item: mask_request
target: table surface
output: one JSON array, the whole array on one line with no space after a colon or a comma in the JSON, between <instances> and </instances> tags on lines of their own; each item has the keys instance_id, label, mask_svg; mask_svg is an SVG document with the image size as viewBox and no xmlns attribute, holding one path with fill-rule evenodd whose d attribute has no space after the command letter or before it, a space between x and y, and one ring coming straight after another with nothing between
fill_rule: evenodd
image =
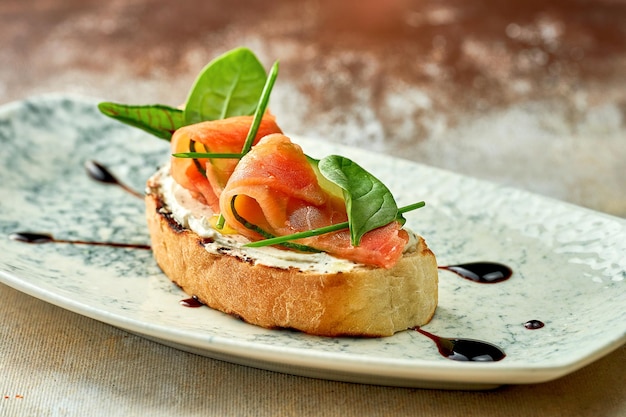
<instances>
[{"instance_id":1,"label":"table surface","mask_svg":"<svg viewBox=\"0 0 626 417\"><path fill-rule=\"evenodd\" d=\"M626 217L626 2L622 0L572 0L515 2L447 0L277 1L238 0L209 2L150 0L123 1L67 0L2 0L0 6L0 104L50 92L64 92L131 103L181 104L197 72L214 56L239 45L251 47L267 67L277 58L281 64L280 74L270 105L285 131L353 145L542 194L619 217ZM233 365L169 348L64 310L0 285L0 416L49 415L217 415L421 415L626 416L626 347L620 348L587 367L555 381L537 385L509 386L483 393L379 387L303 378Z\"/></svg>"}]
</instances>

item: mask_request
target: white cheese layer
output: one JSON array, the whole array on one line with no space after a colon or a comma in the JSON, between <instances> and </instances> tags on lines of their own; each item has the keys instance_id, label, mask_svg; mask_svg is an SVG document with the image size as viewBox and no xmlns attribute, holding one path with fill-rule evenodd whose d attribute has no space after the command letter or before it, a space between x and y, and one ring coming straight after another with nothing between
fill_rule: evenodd
<instances>
[{"instance_id":1,"label":"white cheese layer","mask_svg":"<svg viewBox=\"0 0 626 417\"><path fill-rule=\"evenodd\" d=\"M251 241L240 234L224 234L217 230L212 225L215 219L215 214L210 207L193 198L189 191L185 189L175 182L169 173L169 166L165 166L155 174L165 208L178 223L183 227L191 230L203 238L208 238L210 242L204 244L205 249L212 254L230 255L255 264L284 269L295 268L303 272L326 273L348 272L356 268L366 267L365 265L332 256L326 253L304 253L270 247L253 248L242 246ZM415 234L409 231L410 240L405 248L405 252L413 250L416 244Z\"/></svg>"}]
</instances>

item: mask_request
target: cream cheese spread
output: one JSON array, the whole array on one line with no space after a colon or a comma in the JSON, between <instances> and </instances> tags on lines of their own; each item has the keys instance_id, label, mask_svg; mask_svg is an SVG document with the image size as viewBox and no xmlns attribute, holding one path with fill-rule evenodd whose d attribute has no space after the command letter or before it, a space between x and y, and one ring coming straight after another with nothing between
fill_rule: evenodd
<instances>
[{"instance_id":1,"label":"cream cheese spread","mask_svg":"<svg viewBox=\"0 0 626 417\"><path fill-rule=\"evenodd\" d=\"M303 272L326 273L348 272L358 268L366 268L367 266L344 259L338 258L323 252L319 253L304 253L270 247L254 248L244 246L249 240L242 235L222 233L214 227L215 214L210 207L195 199L190 192L178 184L171 176L169 172L169 165L165 165L154 175L157 179L156 183L160 185L160 194L166 210L176 222L207 240L204 246L209 253L233 256L251 263L282 269L295 268ZM417 240L414 233L408 230L410 238L405 248L405 252L414 250Z\"/></svg>"}]
</instances>

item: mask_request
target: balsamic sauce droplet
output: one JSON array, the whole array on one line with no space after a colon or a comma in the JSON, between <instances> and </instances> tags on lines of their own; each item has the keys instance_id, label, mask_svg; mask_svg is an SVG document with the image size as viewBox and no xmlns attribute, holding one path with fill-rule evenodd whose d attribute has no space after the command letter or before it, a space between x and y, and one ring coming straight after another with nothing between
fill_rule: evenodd
<instances>
[{"instance_id":1,"label":"balsamic sauce droplet","mask_svg":"<svg viewBox=\"0 0 626 417\"><path fill-rule=\"evenodd\" d=\"M510 278L513 272L510 267L499 263L489 262L475 262L471 263L443 266L437 267L440 269L451 271L464 278L479 283L484 283L488 284L501 282Z\"/></svg>"},{"instance_id":2,"label":"balsamic sauce droplet","mask_svg":"<svg viewBox=\"0 0 626 417\"><path fill-rule=\"evenodd\" d=\"M76 244L104 246L123 248L144 249L152 249L149 245L112 242L89 241L79 240L56 239L53 235L45 233L29 232L16 232L9 235L10 239L27 243L32 244L57 243Z\"/></svg>"},{"instance_id":3,"label":"balsamic sauce droplet","mask_svg":"<svg viewBox=\"0 0 626 417\"><path fill-rule=\"evenodd\" d=\"M182 306L190 308L196 308L204 306L204 304L196 297L198 296L194 296L189 298L184 299L179 302Z\"/></svg>"},{"instance_id":4,"label":"balsamic sauce droplet","mask_svg":"<svg viewBox=\"0 0 626 417\"><path fill-rule=\"evenodd\" d=\"M110 184L119 184L118 179L104 166L98 162L93 160L87 160L84 165L87 172L90 177L95 180L99 182Z\"/></svg>"},{"instance_id":5,"label":"balsamic sauce droplet","mask_svg":"<svg viewBox=\"0 0 626 417\"><path fill-rule=\"evenodd\" d=\"M89 177L96 181L100 182L104 184L116 185L120 187L127 192L139 198L143 198L142 194L132 189L128 186L120 181L111 173L109 169L100 163L96 161L92 160L87 160L84 165L86 170Z\"/></svg>"},{"instance_id":6,"label":"balsamic sauce droplet","mask_svg":"<svg viewBox=\"0 0 626 417\"><path fill-rule=\"evenodd\" d=\"M544 327L545 325L542 321L536 320L530 320L523 324L526 329L533 330L539 329Z\"/></svg>"},{"instance_id":7,"label":"balsamic sauce droplet","mask_svg":"<svg viewBox=\"0 0 626 417\"><path fill-rule=\"evenodd\" d=\"M16 232L18 233L13 233L9 235L10 239L27 243L37 244L53 242L56 241L52 235L44 233L22 232Z\"/></svg>"},{"instance_id":8,"label":"balsamic sauce droplet","mask_svg":"<svg viewBox=\"0 0 626 417\"><path fill-rule=\"evenodd\" d=\"M434 341L441 355L449 359L457 361L490 362L500 361L505 358L506 354L502 349L490 343L478 340L457 338L446 338L438 336L421 329L419 326L410 328L424 335Z\"/></svg>"}]
</instances>

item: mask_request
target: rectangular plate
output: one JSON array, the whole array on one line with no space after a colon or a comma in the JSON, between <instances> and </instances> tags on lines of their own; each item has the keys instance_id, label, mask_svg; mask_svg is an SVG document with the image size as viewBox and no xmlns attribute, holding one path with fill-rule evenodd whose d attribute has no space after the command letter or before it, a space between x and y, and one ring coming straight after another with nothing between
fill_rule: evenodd
<instances>
[{"instance_id":1,"label":"rectangular plate","mask_svg":"<svg viewBox=\"0 0 626 417\"><path fill-rule=\"evenodd\" d=\"M287 330L269 330L253 326L208 308L189 309L178 304L186 296L161 273L148 250L61 244L30 245L7 238L14 231L50 232L57 238L148 244L143 201L117 187L95 182L86 175L83 164L91 158L105 164L120 180L141 191L147 178L169 157L168 144L99 114L94 100L53 94L0 107L0 236L0 281L40 299L176 348L231 362L298 375L371 384L458 389L485 389L500 385L543 382L563 376L599 358L623 344L626 338L626 221L620 219L521 191L366 151L303 138L291 138L315 158L335 153L351 158L384 181L394 193L400 206L425 199L427 207L407 215L408 226L423 236L437 256L439 266L483 260L504 263L514 270L513 278L497 284L476 284L447 271L440 271L440 302L435 317L425 329L440 336L482 339L502 347L508 356L498 363L467 363L452 361L440 356L431 340L411 330L382 339L322 338ZM546 323L544 328L530 331L523 324L533 318Z\"/></svg>"}]
</instances>

